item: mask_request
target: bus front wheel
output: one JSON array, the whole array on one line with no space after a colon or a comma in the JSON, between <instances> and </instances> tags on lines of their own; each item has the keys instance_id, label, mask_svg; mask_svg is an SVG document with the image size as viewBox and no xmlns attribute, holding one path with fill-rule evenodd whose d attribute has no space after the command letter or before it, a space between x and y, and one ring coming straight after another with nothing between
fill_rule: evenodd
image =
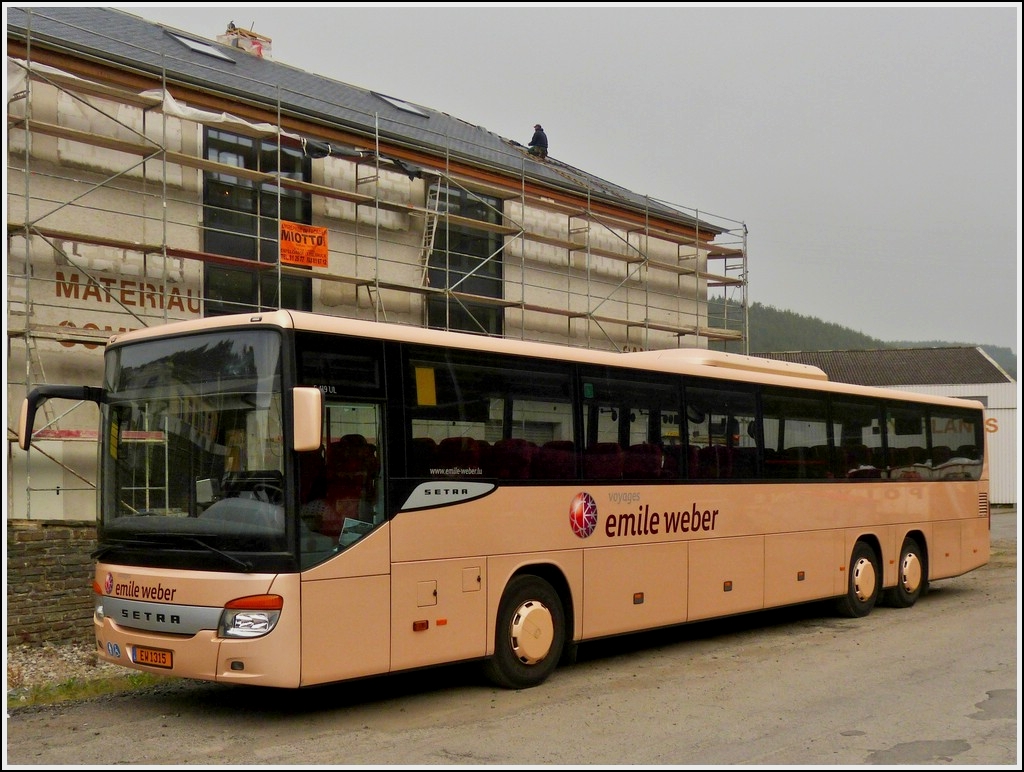
<instances>
[{"instance_id":1,"label":"bus front wheel","mask_svg":"<svg viewBox=\"0 0 1024 772\"><path fill-rule=\"evenodd\" d=\"M896 586L886 592L885 599L888 605L898 608L907 608L913 605L921 595L927 591L928 582L927 573L927 566L922 552L916 540L908 536L904 540L901 550L899 564L899 573Z\"/></svg>"},{"instance_id":2,"label":"bus front wheel","mask_svg":"<svg viewBox=\"0 0 1024 772\"><path fill-rule=\"evenodd\" d=\"M862 540L855 545L850 562L846 594L838 599L837 610L844 617L863 617L870 613L878 598L881 585L881 574L879 568L879 560L873 548Z\"/></svg>"},{"instance_id":3,"label":"bus front wheel","mask_svg":"<svg viewBox=\"0 0 1024 772\"><path fill-rule=\"evenodd\" d=\"M484 663L485 675L495 684L504 688L521 689L536 686L545 681L558 665L565 642L565 616L560 598L550 584L536 576L524 575L513 578L507 586L498 610L494 655Z\"/></svg>"}]
</instances>

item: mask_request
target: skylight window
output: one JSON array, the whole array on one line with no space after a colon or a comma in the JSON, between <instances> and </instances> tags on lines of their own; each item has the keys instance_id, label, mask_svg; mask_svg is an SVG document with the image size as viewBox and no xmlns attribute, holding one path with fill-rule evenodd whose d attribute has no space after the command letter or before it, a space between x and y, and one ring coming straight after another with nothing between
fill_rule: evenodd
<instances>
[{"instance_id":1,"label":"skylight window","mask_svg":"<svg viewBox=\"0 0 1024 772\"><path fill-rule=\"evenodd\" d=\"M228 62L234 63L233 59L214 46L203 42L198 41L173 33L168 33L191 50L195 52L221 59Z\"/></svg>"},{"instance_id":2,"label":"skylight window","mask_svg":"<svg viewBox=\"0 0 1024 772\"><path fill-rule=\"evenodd\" d=\"M377 92L371 92L377 97L387 102L400 110L424 117L429 118L428 113L416 106L399 99L387 96Z\"/></svg>"}]
</instances>

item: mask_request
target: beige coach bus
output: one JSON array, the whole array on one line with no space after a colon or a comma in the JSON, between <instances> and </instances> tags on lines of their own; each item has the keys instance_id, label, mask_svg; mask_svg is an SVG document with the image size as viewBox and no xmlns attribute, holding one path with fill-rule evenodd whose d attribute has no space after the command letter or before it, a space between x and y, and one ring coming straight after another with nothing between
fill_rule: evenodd
<instances>
[{"instance_id":1,"label":"beige coach bus","mask_svg":"<svg viewBox=\"0 0 1024 772\"><path fill-rule=\"evenodd\" d=\"M540 684L586 640L832 598L843 616L862 617L878 602L910 607L934 580L960 575L988 562L990 530L982 406L977 402L832 383L816 368L696 349L614 353L306 314L278 311L206 319L116 335L107 343L103 387L38 386L21 411L20 443L28 448L36 410L46 398L93 400L101 412L94 630L98 657L130 668L225 683L301 687L475 659L495 684L516 689Z\"/></svg>"}]
</instances>

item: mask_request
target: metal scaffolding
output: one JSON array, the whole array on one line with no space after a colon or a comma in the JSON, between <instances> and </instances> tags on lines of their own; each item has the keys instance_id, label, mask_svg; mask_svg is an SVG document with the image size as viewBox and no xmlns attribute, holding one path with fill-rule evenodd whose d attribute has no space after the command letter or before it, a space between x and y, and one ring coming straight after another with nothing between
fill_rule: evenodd
<instances>
[{"instance_id":1,"label":"metal scaffolding","mask_svg":"<svg viewBox=\"0 0 1024 772\"><path fill-rule=\"evenodd\" d=\"M26 59L8 57L9 70L16 72L8 91L7 330L9 342L8 397L48 381L60 354L87 351L99 373L102 346L112 333L201 315L201 268L206 263L266 271L313 280L316 311L381 321L426 324L408 309L422 308L431 295L455 303L502 308L505 336L552 341L556 328L567 345L633 350L663 345L670 338L677 347L709 346L747 354L747 235L745 225L647 197L642 211L630 202L617 203L586 174L550 156L545 163L567 182L562 188L531 176L525 149L511 142L501 168L454 153L449 137L439 136L430 146L408 148L395 141L394 121L385 137L375 114L366 118L375 131L365 136L284 120L283 100L261 107L266 123L185 107L164 73L155 87L140 91L47 64L33 63L30 37ZM231 257L199 250L203 206L202 173L220 174L303 194L322 203L318 219L331 223L330 267L316 270ZM198 135L212 121L225 121L229 131L276 141L297 136L332 143L343 140L358 153L336 162L345 165L344 179L313 182L242 168L205 157ZM435 289L426 279L437 232L451 226L496 233L502 246L480 263L501 261L502 298L466 293L458 285ZM429 191L435 183L501 202L494 223L453 214ZM47 405L36 439L95 441L96 433ZM102 301L102 323L75 324L68 309ZM38 117L32 98L38 90L58 106ZM89 488L88 474L54 457L52 461ZM26 515L31 515L31 480L27 459L24 468ZM411 164L418 174L399 186ZM8 444L16 438L8 415Z\"/></svg>"}]
</instances>

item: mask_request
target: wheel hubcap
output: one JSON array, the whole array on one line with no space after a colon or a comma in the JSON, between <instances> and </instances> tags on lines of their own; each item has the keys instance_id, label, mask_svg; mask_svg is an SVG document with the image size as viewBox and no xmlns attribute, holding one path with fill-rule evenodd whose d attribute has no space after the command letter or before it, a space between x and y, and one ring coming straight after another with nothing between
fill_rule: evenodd
<instances>
[{"instance_id":1,"label":"wheel hubcap","mask_svg":"<svg viewBox=\"0 0 1024 772\"><path fill-rule=\"evenodd\" d=\"M513 617L510 632L511 647L516 657L524 664L532 665L544 659L550 651L554 638L554 623L550 610L537 600L529 600L520 605Z\"/></svg>"},{"instance_id":2,"label":"wheel hubcap","mask_svg":"<svg viewBox=\"0 0 1024 772\"><path fill-rule=\"evenodd\" d=\"M921 562L916 554L908 553L904 555L901 567L901 572L900 581L905 591L912 594L920 587L922 576L922 567Z\"/></svg>"},{"instance_id":3,"label":"wheel hubcap","mask_svg":"<svg viewBox=\"0 0 1024 772\"><path fill-rule=\"evenodd\" d=\"M874 567L870 560L862 558L855 564L853 575L854 590L857 597L861 602L867 601L874 594L876 577Z\"/></svg>"}]
</instances>

